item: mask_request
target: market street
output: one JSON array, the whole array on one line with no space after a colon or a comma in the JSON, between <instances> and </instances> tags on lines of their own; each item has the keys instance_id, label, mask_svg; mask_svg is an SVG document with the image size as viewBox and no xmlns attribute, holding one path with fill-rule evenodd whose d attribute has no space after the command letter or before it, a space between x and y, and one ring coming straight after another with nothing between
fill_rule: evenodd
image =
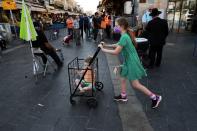
<instances>
[{"instance_id":1,"label":"market street","mask_svg":"<svg viewBox=\"0 0 197 131\"><path fill-rule=\"evenodd\" d=\"M116 64L117 57L109 55L104 55L101 51L98 55L99 61L100 78L104 85L104 90L98 94L97 98L99 103L97 109L90 109L87 105L84 99L79 100L75 106L71 106L69 100L70 94L69 90L67 65L71 60L77 56L81 58L91 55L93 55L98 45L90 40L84 40L81 46L77 46L73 44L70 46L63 46L62 41L65 31L61 30L59 39L50 42L57 48L61 48L65 58L63 68L56 73L49 69L46 78L40 78L36 85L32 72L32 59L29 45L19 44L19 46L23 45L23 46L7 53L3 53L0 66L1 75L0 92L0 131L63 131L120 131L124 130L129 131L133 130L136 131L172 131L176 130L183 131L195 131L197 122L195 101L197 98L196 91L196 85L197 71L196 67L197 63L196 58L192 56L194 36L193 34L172 34L168 37L168 41L165 47L162 66L148 71L148 77L143 79L142 78L142 83L163 96L163 100L159 108L156 110L151 109L149 99L142 94L128 87L128 95L129 101L125 104L121 103L117 104L113 100L114 92L119 94L119 81L109 69Z\"/></svg>"}]
</instances>

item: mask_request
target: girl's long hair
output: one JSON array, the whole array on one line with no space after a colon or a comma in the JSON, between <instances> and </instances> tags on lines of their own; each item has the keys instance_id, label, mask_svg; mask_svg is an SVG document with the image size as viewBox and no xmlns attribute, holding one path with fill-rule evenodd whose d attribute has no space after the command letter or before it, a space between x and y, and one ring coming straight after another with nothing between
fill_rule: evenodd
<instances>
[{"instance_id":1,"label":"girl's long hair","mask_svg":"<svg viewBox=\"0 0 197 131\"><path fill-rule=\"evenodd\" d=\"M135 41L135 37L134 32L133 32L131 27L129 27L129 24L126 18L122 17L120 18L118 18L117 22L119 26L123 27L127 32L128 36L129 35L132 42L135 47L136 49L137 47L137 45Z\"/></svg>"}]
</instances>

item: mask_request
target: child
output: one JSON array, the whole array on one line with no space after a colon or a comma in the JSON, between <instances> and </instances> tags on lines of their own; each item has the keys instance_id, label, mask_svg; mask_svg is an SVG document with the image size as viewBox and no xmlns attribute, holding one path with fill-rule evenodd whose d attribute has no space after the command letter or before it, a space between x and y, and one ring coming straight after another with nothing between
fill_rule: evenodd
<instances>
[{"instance_id":1,"label":"child","mask_svg":"<svg viewBox=\"0 0 197 131\"><path fill-rule=\"evenodd\" d=\"M83 70L78 72L78 74L83 75L85 72L87 68L88 68L88 69L85 75L83 80L81 82L78 88L79 88L81 94L82 93L83 93L89 90L91 90L93 85L92 85L94 82L95 75L94 75L96 73L93 72L92 68L93 67L88 66L92 58L93 57L89 57L84 60L84 65ZM76 85L78 85L80 81L80 79L76 79L75 81ZM93 75L92 73L93 73L94 73ZM94 78L92 77L94 76Z\"/></svg>"},{"instance_id":2,"label":"child","mask_svg":"<svg viewBox=\"0 0 197 131\"><path fill-rule=\"evenodd\" d=\"M73 35L67 35L69 36L65 36L63 39L63 46L64 44L69 45L69 44L73 37Z\"/></svg>"},{"instance_id":3,"label":"child","mask_svg":"<svg viewBox=\"0 0 197 131\"><path fill-rule=\"evenodd\" d=\"M121 94L117 96L114 97L114 100L119 101L127 101L126 86L126 82L127 78L130 82L131 80L132 87L142 92L149 97L152 101L152 108L157 108L162 99L163 98L159 95L156 95L156 94L152 92L139 82L139 78L140 80L142 77L147 75L140 61L135 48L132 42L131 38L128 33L128 21L125 19L127 18L119 18L117 21L118 27L120 27L121 32L121 36L120 40L117 44L111 45L105 45L103 46L101 43L99 46L103 52L108 53L115 55L118 55L120 52L124 58L124 61L122 65L121 66L120 77L121 75ZM103 47L114 47L116 49L109 50L111 49L106 49Z\"/></svg>"}]
</instances>

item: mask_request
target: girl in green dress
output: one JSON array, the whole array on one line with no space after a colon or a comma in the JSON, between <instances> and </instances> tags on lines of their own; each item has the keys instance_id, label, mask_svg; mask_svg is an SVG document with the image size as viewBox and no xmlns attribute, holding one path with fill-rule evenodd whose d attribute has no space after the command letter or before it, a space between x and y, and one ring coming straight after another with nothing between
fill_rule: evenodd
<instances>
[{"instance_id":1,"label":"girl in green dress","mask_svg":"<svg viewBox=\"0 0 197 131\"><path fill-rule=\"evenodd\" d=\"M128 21L124 18L119 18L117 21L117 23L121 31L121 36L120 40L117 44L109 45L103 44L99 44L99 46L103 52L115 55L118 55L120 52L124 59L123 65L122 63L121 68L120 74L121 78L121 94L117 96L114 97L114 100L119 101L127 101L126 88L126 81L127 79L132 82L131 83L132 87L142 92L146 95L149 96L152 101L152 108L157 108L162 99L162 97L152 92L139 82L139 78L140 80L143 76L147 76L146 72L141 64L141 63L136 50L133 44L132 43L130 36L128 33ZM111 47L115 49L106 49L106 47Z\"/></svg>"}]
</instances>

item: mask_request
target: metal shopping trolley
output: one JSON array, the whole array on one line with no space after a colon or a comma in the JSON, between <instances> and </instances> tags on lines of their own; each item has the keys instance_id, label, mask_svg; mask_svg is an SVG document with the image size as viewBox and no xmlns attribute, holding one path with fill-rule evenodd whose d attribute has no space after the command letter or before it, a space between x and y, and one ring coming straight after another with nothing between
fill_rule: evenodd
<instances>
[{"instance_id":1,"label":"metal shopping trolley","mask_svg":"<svg viewBox=\"0 0 197 131\"><path fill-rule=\"evenodd\" d=\"M70 102L72 105L76 104L76 101L72 99L75 97L87 97L87 103L89 107L94 108L97 106L97 102L96 97L97 92L102 90L103 88L103 83L99 81L99 75L98 60L97 56L100 50L100 48L98 48L94 55L91 59L88 66L85 69L84 66L84 59L81 59L77 57L71 61L68 65L69 84L70 88ZM82 93L80 91L80 87L81 89L83 84L84 86L84 78L86 74L86 73L91 72L91 76L93 79L89 83L91 87L90 90L86 91ZM82 74L78 73L80 72L84 72ZM75 81L78 79L78 82Z\"/></svg>"}]
</instances>

